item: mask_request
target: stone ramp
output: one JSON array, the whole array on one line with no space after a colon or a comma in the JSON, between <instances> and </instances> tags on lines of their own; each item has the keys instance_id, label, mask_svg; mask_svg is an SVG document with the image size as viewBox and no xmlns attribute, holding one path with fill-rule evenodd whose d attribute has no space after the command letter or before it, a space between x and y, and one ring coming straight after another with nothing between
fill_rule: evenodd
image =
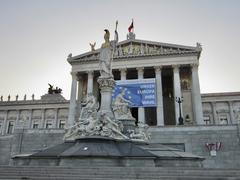
<instances>
[{"instance_id":1,"label":"stone ramp","mask_svg":"<svg viewBox=\"0 0 240 180\"><path fill-rule=\"evenodd\" d=\"M154 180L160 179L169 180L231 180L240 180L240 169L214 169L182 167L178 168L154 167L115 167L89 167L81 168L59 167L44 167L22 166L0 166L0 179L3 180L67 180L137 180L135 179Z\"/></svg>"}]
</instances>

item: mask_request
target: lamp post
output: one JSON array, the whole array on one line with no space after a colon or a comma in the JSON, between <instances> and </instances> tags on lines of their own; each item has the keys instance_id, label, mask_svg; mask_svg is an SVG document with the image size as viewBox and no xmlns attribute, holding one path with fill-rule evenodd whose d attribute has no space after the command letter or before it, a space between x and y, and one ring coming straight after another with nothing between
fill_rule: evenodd
<instances>
[{"instance_id":1,"label":"lamp post","mask_svg":"<svg viewBox=\"0 0 240 180\"><path fill-rule=\"evenodd\" d=\"M184 124L183 121L182 113L181 108L181 103L183 102L183 98L181 97L176 97L176 101L179 105L179 118L178 119L179 125L183 125Z\"/></svg>"}]
</instances>

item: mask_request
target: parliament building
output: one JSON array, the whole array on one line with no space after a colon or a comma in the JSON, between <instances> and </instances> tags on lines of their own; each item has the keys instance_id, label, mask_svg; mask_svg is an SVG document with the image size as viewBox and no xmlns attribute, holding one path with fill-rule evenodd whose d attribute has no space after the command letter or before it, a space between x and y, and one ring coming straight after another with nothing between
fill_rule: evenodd
<instances>
[{"instance_id":1,"label":"parliament building","mask_svg":"<svg viewBox=\"0 0 240 180\"><path fill-rule=\"evenodd\" d=\"M196 42L196 46L187 46L136 39L134 33L130 32L126 40L118 42L113 55L112 70L115 81L145 80L154 79L155 85L155 97L156 104L152 106L132 106L131 109L132 116L136 119L136 125L139 122L146 123L149 127L149 131L151 134L151 143L157 146L162 144L204 157L203 166L211 168L232 168L240 165L240 92L201 94L198 73L202 48L200 44ZM101 100L97 79L100 75L99 70L99 59L100 49L94 49L93 46L91 51L75 56L69 55L67 61L72 67L71 74L72 78L71 87L71 95L70 100L66 100L59 92L51 91L42 96L41 99L26 99L22 100L9 98L5 99L1 98L0 105L0 165L9 165L13 156L21 154L29 154L62 142L66 127L73 125L80 115L80 111L86 100L87 94L93 94L99 103Z\"/></svg>"}]
</instances>

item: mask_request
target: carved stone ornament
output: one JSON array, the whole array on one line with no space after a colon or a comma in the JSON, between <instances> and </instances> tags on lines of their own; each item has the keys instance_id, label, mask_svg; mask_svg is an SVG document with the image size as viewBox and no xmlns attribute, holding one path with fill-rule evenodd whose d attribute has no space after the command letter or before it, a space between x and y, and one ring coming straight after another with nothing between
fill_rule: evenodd
<instances>
[{"instance_id":1,"label":"carved stone ornament","mask_svg":"<svg viewBox=\"0 0 240 180\"><path fill-rule=\"evenodd\" d=\"M146 124L140 122L139 124L138 122L138 126L134 129L136 130L129 130L130 136L130 138L134 141L141 141L145 142L150 140L150 135L148 131L149 126Z\"/></svg>"},{"instance_id":2,"label":"carved stone ornament","mask_svg":"<svg viewBox=\"0 0 240 180\"><path fill-rule=\"evenodd\" d=\"M237 123L239 123L240 125L240 107L236 108L234 111L235 117L237 121Z\"/></svg>"},{"instance_id":3,"label":"carved stone ornament","mask_svg":"<svg viewBox=\"0 0 240 180\"><path fill-rule=\"evenodd\" d=\"M97 82L99 83L99 88L109 87L114 88L116 83L115 82L113 78L100 78L102 77L98 78Z\"/></svg>"},{"instance_id":4,"label":"carved stone ornament","mask_svg":"<svg viewBox=\"0 0 240 180\"><path fill-rule=\"evenodd\" d=\"M113 102L112 106L114 114L116 119L135 119L132 116L130 109L128 104L131 103L131 102L124 98L125 90L123 90L120 94L119 93Z\"/></svg>"},{"instance_id":5,"label":"carved stone ornament","mask_svg":"<svg viewBox=\"0 0 240 180\"><path fill-rule=\"evenodd\" d=\"M82 137L89 136L97 136L110 137L116 139L127 139L129 138L122 133L123 129L123 126L121 122L116 120L111 117L109 117L107 113L102 112L98 113L97 111L98 107L98 103L96 101L94 96L90 94L87 99L88 99L86 104L85 107L83 107L81 111L79 120L77 121L75 125L66 130L65 136L64 139L67 140L75 140Z\"/></svg>"}]
</instances>

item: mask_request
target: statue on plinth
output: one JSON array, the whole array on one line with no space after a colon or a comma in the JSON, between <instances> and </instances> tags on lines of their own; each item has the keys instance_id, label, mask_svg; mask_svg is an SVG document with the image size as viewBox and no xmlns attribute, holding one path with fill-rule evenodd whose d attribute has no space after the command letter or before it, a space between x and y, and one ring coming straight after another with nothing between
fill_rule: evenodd
<instances>
[{"instance_id":1,"label":"statue on plinth","mask_svg":"<svg viewBox=\"0 0 240 180\"><path fill-rule=\"evenodd\" d=\"M113 77L112 73L112 69L111 65L113 57L113 54L115 50L116 46L116 45L118 42L118 35L117 28L118 22L116 22L115 36L113 41L110 41L110 34L109 30L105 29L104 32L105 30L104 40L106 41L102 44L100 52L99 64L100 70L100 78L111 78Z\"/></svg>"}]
</instances>

